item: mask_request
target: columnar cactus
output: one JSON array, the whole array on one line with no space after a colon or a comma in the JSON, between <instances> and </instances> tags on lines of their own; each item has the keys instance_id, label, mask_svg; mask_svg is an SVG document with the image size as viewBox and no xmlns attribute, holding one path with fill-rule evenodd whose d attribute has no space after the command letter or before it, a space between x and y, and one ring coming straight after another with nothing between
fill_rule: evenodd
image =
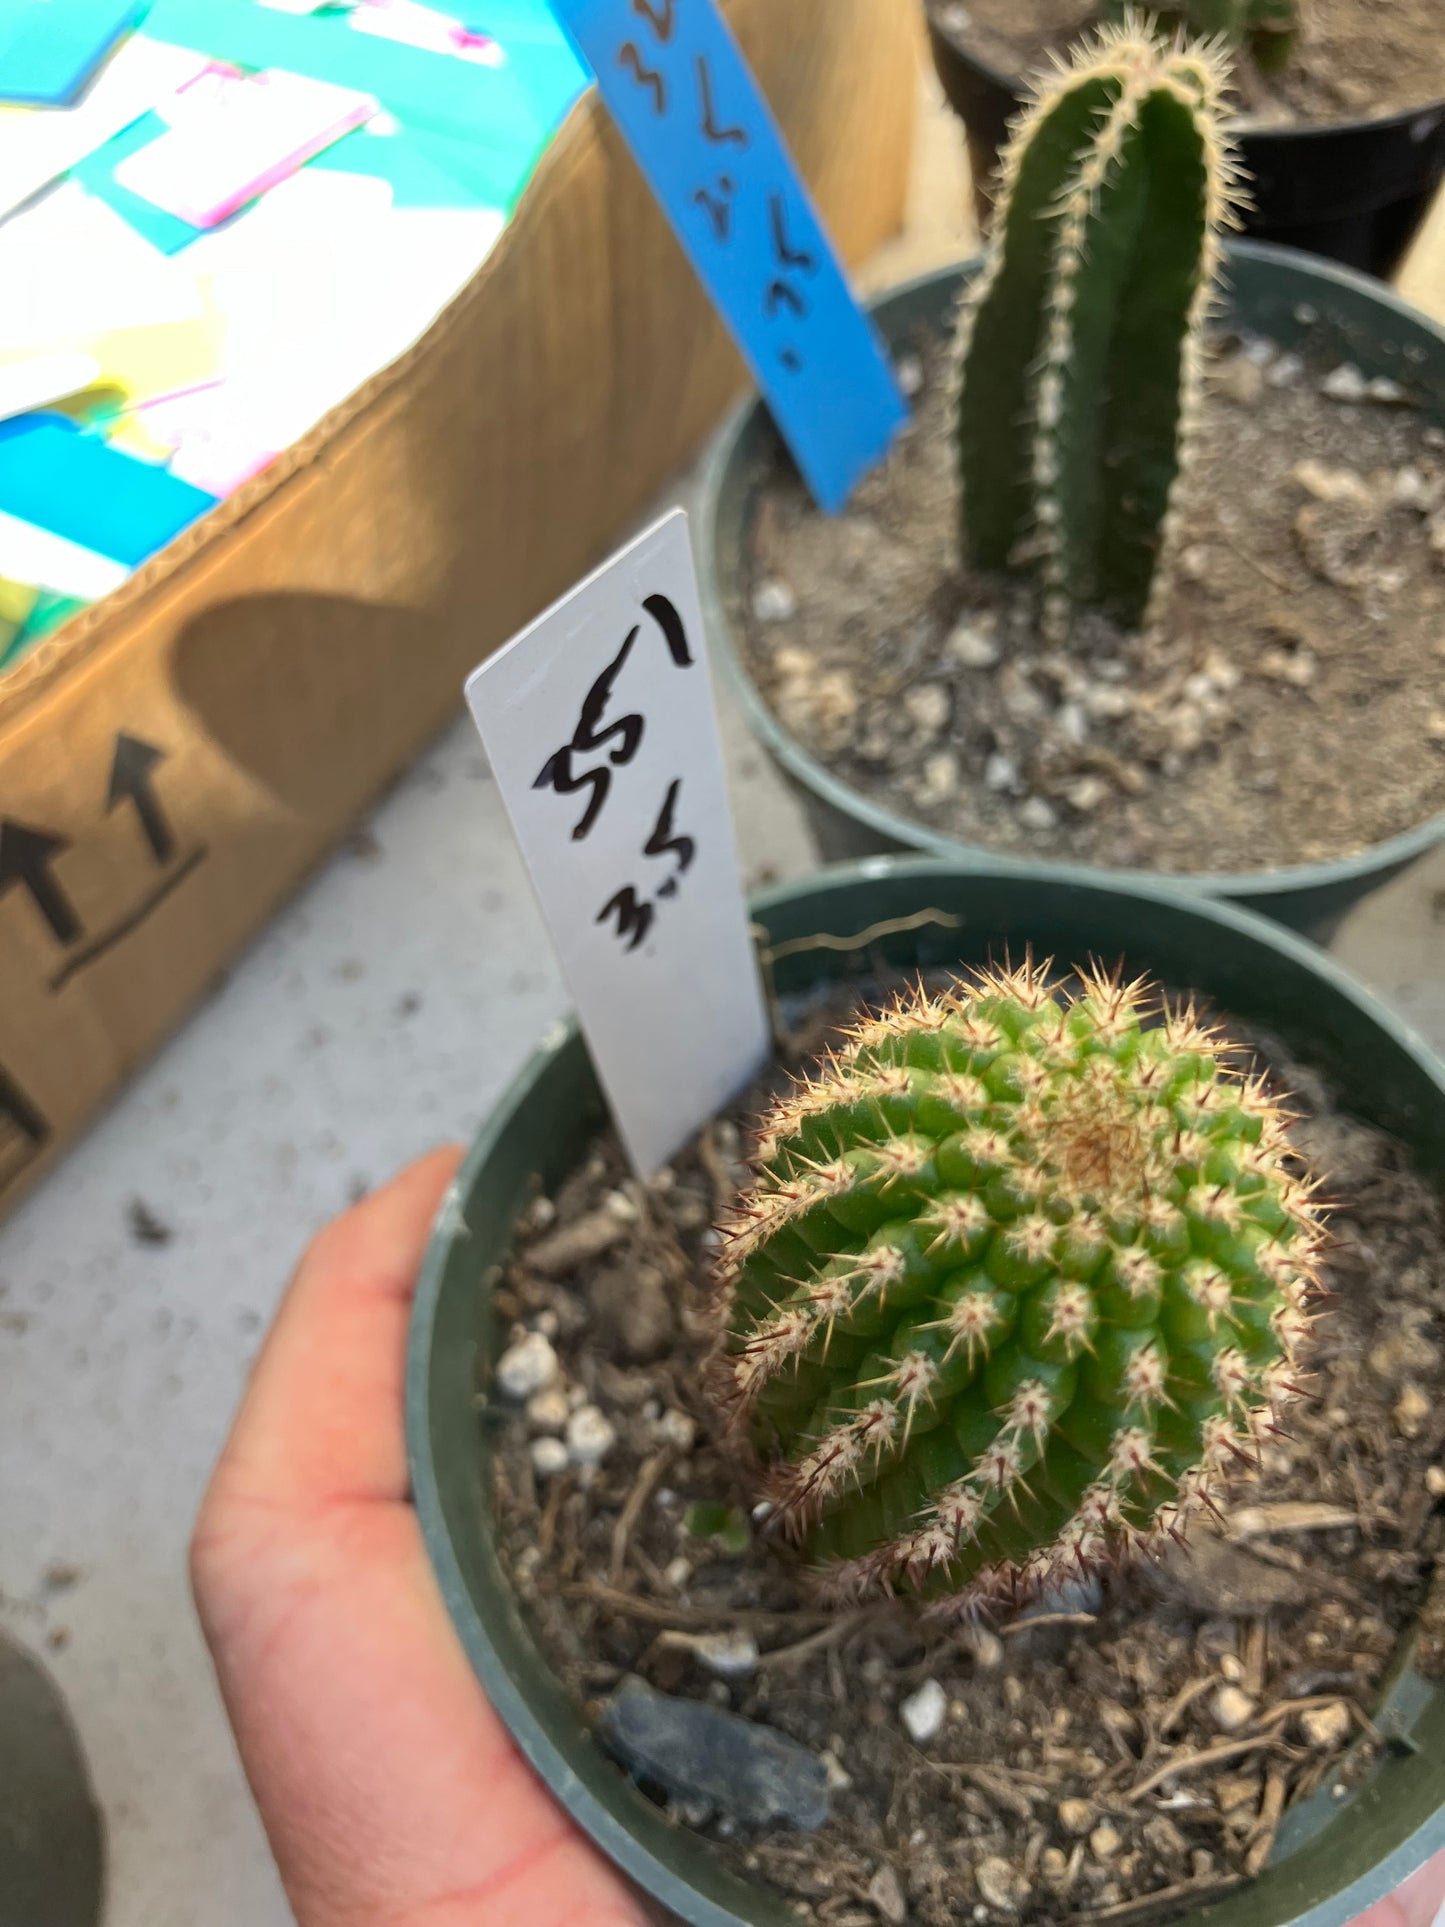
<instances>
[{"instance_id":1,"label":"columnar cactus","mask_svg":"<svg viewBox=\"0 0 1445 1927\"><path fill-rule=\"evenodd\" d=\"M1293 51L1301 23L1303 0L1153 0L1148 11L1166 24L1177 25L1200 36L1220 36L1231 49L1248 53L1263 71L1275 71L1286 65ZM1101 19L1122 23L1133 0L1106 0L1099 10Z\"/></svg>"},{"instance_id":2,"label":"columnar cactus","mask_svg":"<svg viewBox=\"0 0 1445 1927\"><path fill-rule=\"evenodd\" d=\"M1170 504L1185 458L1200 383L1200 344L1219 265L1218 231L1232 220L1234 172L1222 126L1223 65L1216 50L1164 45L1130 18L1125 27L1103 29L1037 96L1015 128L1005 154L988 261L960 323L957 430L963 543L975 567L993 571L1043 561L1051 628L1060 628L1071 605L1096 604L1129 628L1144 622L1166 540Z\"/></svg>"},{"instance_id":3,"label":"columnar cactus","mask_svg":"<svg viewBox=\"0 0 1445 1927\"><path fill-rule=\"evenodd\" d=\"M933 1000L920 993L852 1031L850 1046L780 1100L763 1125L756 1182L726 1230L724 1269L731 1313L717 1371L734 1439L755 1465L773 1519L799 1542L841 1599L890 1590L965 1605L1018 1601L1064 1576L1178 1538L1234 1460L1248 1460L1293 1396L1324 1242L1321 1221L1287 1142L1286 1118L1259 1078L1233 1070L1192 1010L1169 1010L1142 985L1084 970L1072 991L1052 987L1047 966L988 973Z\"/></svg>"}]
</instances>

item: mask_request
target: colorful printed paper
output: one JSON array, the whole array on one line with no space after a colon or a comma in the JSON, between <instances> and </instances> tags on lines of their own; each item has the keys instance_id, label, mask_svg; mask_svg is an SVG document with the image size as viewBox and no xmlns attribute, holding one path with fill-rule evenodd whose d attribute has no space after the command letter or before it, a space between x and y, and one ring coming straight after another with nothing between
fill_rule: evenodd
<instances>
[{"instance_id":1,"label":"colorful printed paper","mask_svg":"<svg viewBox=\"0 0 1445 1927\"><path fill-rule=\"evenodd\" d=\"M103 595L215 501L242 485L418 338L486 260L543 149L588 78L543 0L132 0L0 0L0 670L85 603ZM6 105L3 89L23 85L71 104ZM24 65L9 58L24 27Z\"/></svg>"},{"instance_id":2,"label":"colorful printed paper","mask_svg":"<svg viewBox=\"0 0 1445 1927\"><path fill-rule=\"evenodd\" d=\"M313 169L376 179L389 184L393 207L466 208L505 206L500 194L503 183L492 177L474 185L475 169L470 180L465 159L454 170L433 156L434 142L421 136L377 131L373 122L348 134L309 163ZM497 197L490 191L495 183Z\"/></svg>"},{"instance_id":3,"label":"colorful printed paper","mask_svg":"<svg viewBox=\"0 0 1445 1927\"><path fill-rule=\"evenodd\" d=\"M0 109L0 220L21 206L170 93L205 70L208 58L186 47L162 44L137 32L121 45L74 107L60 110Z\"/></svg>"},{"instance_id":4,"label":"colorful printed paper","mask_svg":"<svg viewBox=\"0 0 1445 1927\"><path fill-rule=\"evenodd\" d=\"M192 113L121 162L114 172L118 185L195 228L209 229L297 171L305 161L372 116L377 104L368 96L303 77L265 71L245 78L207 77L205 111Z\"/></svg>"},{"instance_id":5,"label":"colorful printed paper","mask_svg":"<svg viewBox=\"0 0 1445 1927\"><path fill-rule=\"evenodd\" d=\"M116 177L116 169L134 154L154 143L168 131L168 123L157 113L150 110L72 169L72 177L89 193L101 199L125 220L141 237L164 254L175 254L196 239L203 230L160 208L151 201L125 188Z\"/></svg>"},{"instance_id":6,"label":"colorful printed paper","mask_svg":"<svg viewBox=\"0 0 1445 1927\"><path fill-rule=\"evenodd\" d=\"M356 33L345 16L291 16L250 4L250 0L156 0L146 20L146 33L253 70L279 69L369 93L401 120L495 148L535 155L564 108L558 87L569 87L573 99L586 83L586 72L565 48L553 69L556 85L544 101L535 86L519 85L510 59L500 70Z\"/></svg>"},{"instance_id":7,"label":"colorful printed paper","mask_svg":"<svg viewBox=\"0 0 1445 1927\"><path fill-rule=\"evenodd\" d=\"M13 0L0 7L0 100L52 106L71 102L124 33L144 12L147 0Z\"/></svg>"},{"instance_id":8,"label":"colorful printed paper","mask_svg":"<svg viewBox=\"0 0 1445 1927\"><path fill-rule=\"evenodd\" d=\"M205 301L193 273L144 243L122 219L72 181L66 181L40 202L0 224L0 351L15 347L28 351L116 329L151 326L190 319L204 313Z\"/></svg>"},{"instance_id":9,"label":"colorful printed paper","mask_svg":"<svg viewBox=\"0 0 1445 1927\"><path fill-rule=\"evenodd\" d=\"M427 51L454 57L462 52L461 37L465 31L457 20L416 0L362 0L352 11L348 23L352 29Z\"/></svg>"},{"instance_id":10,"label":"colorful printed paper","mask_svg":"<svg viewBox=\"0 0 1445 1927\"><path fill-rule=\"evenodd\" d=\"M0 575L18 583L41 586L83 601L97 600L120 586L131 572L128 565L98 554L54 533L0 510Z\"/></svg>"},{"instance_id":11,"label":"colorful printed paper","mask_svg":"<svg viewBox=\"0 0 1445 1927\"><path fill-rule=\"evenodd\" d=\"M100 363L92 356L78 351L63 351L26 356L7 363L0 357L0 421L41 408L85 389L100 378Z\"/></svg>"},{"instance_id":12,"label":"colorful printed paper","mask_svg":"<svg viewBox=\"0 0 1445 1927\"><path fill-rule=\"evenodd\" d=\"M214 505L215 498L156 466L137 462L57 414L35 413L0 424L0 513L30 524L96 554L135 567Z\"/></svg>"}]
</instances>

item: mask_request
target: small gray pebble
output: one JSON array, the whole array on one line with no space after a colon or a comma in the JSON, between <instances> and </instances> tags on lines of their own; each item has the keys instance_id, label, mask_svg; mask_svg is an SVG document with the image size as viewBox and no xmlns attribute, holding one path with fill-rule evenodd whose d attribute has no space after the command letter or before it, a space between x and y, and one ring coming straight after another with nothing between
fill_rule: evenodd
<instances>
[{"instance_id":1,"label":"small gray pebble","mask_svg":"<svg viewBox=\"0 0 1445 1927\"><path fill-rule=\"evenodd\" d=\"M759 585L753 596L753 612L755 619L761 623L771 623L789 621L797 612L797 595L787 583L773 579Z\"/></svg>"},{"instance_id":2,"label":"small gray pebble","mask_svg":"<svg viewBox=\"0 0 1445 1927\"><path fill-rule=\"evenodd\" d=\"M910 719L921 732L929 736L936 736L946 727L950 716L951 704L947 690L937 683L923 683L907 690L903 697L903 708Z\"/></svg>"},{"instance_id":3,"label":"small gray pebble","mask_svg":"<svg viewBox=\"0 0 1445 1927\"><path fill-rule=\"evenodd\" d=\"M1057 813L1045 798L1035 795L1027 798L1020 807L1018 813L1019 821L1024 827L1042 831L1054 828L1057 823Z\"/></svg>"},{"instance_id":4,"label":"small gray pebble","mask_svg":"<svg viewBox=\"0 0 1445 1927\"><path fill-rule=\"evenodd\" d=\"M980 623L966 621L956 626L949 639L948 652L966 668L985 669L995 666L1001 660L1001 648L994 634Z\"/></svg>"},{"instance_id":5,"label":"small gray pebble","mask_svg":"<svg viewBox=\"0 0 1445 1927\"><path fill-rule=\"evenodd\" d=\"M1367 399L1370 386L1357 366L1345 362L1330 372L1320 384L1320 392L1326 398L1345 403L1356 403Z\"/></svg>"},{"instance_id":6,"label":"small gray pebble","mask_svg":"<svg viewBox=\"0 0 1445 1927\"><path fill-rule=\"evenodd\" d=\"M532 1331L508 1347L497 1362L494 1382L502 1396L519 1403L524 1402L553 1382L558 1373L558 1363L555 1351L546 1336Z\"/></svg>"},{"instance_id":7,"label":"small gray pebble","mask_svg":"<svg viewBox=\"0 0 1445 1927\"><path fill-rule=\"evenodd\" d=\"M901 1702L898 1709L900 1717L910 1737L917 1744L925 1744L937 1735L947 1717L947 1697L939 1682L930 1676L916 1691Z\"/></svg>"},{"instance_id":8,"label":"small gray pebble","mask_svg":"<svg viewBox=\"0 0 1445 1927\"><path fill-rule=\"evenodd\" d=\"M1020 785L1020 773L1017 763L1005 753L997 750L987 758L984 773L985 786L990 790L997 792L1016 792Z\"/></svg>"},{"instance_id":9,"label":"small gray pebble","mask_svg":"<svg viewBox=\"0 0 1445 1927\"><path fill-rule=\"evenodd\" d=\"M616 1430L599 1407L583 1404L570 1414L566 1430L566 1451L573 1464L584 1466L596 1465L609 1453L616 1441Z\"/></svg>"},{"instance_id":10,"label":"small gray pebble","mask_svg":"<svg viewBox=\"0 0 1445 1927\"><path fill-rule=\"evenodd\" d=\"M602 1738L624 1767L677 1802L698 1802L745 1825L764 1826L781 1821L811 1832L826 1822L831 1802L827 1769L819 1757L778 1731L707 1704L661 1694L636 1677L626 1678L605 1706L599 1725Z\"/></svg>"},{"instance_id":11,"label":"small gray pebble","mask_svg":"<svg viewBox=\"0 0 1445 1927\"><path fill-rule=\"evenodd\" d=\"M533 1470L540 1478L552 1478L565 1471L570 1462L567 1448L560 1438L550 1435L543 1435L532 1440L528 1450Z\"/></svg>"}]
</instances>

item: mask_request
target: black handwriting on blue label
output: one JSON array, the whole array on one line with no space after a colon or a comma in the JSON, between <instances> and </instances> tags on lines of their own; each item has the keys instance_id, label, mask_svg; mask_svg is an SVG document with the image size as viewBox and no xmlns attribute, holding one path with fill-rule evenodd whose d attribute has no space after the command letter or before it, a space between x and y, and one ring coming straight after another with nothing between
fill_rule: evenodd
<instances>
[{"instance_id":1,"label":"black handwriting on blue label","mask_svg":"<svg viewBox=\"0 0 1445 1927\"><path fill-rule=\"evenodd\" d=\"M649 90L653 100L655 114L662 115L666 113L669 99L666 83L661 73L646 64L635 41L628 41L618 51L618 65L633 75L638 84Z\"/></svg>"},{"instance_id":2,"label":"black handwriting on blue label","mask_svg":"<svg viewBox=\"0 0 1445 1927\"><path fill-rule=\"evenodd\" d=\"M552 10L596 75L602 94L708 292L729 326L771 404L775 418L818 502L829 512L841 509L861 475L882 459L908 411L876 332L856 303L787 148L715 0L551 0Z\"/></svg>"},{"instance_id":3,"label":"black handwriting on blue label","mask_svg":"<svg viewBox=\"0 0 1445 1927\"><path fill-rule=\"evenodd\" d=\"M677 0L631 0L632 11L648 21L660 41L666 45L672 38L676 26L675 11Z\"/></svg>"}]
</instances>

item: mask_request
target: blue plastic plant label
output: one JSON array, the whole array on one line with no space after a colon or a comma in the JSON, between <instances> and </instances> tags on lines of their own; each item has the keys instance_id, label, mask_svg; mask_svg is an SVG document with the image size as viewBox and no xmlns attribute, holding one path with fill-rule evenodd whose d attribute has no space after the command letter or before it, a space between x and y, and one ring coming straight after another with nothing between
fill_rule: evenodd
<instances>
[{"instance_id":1,"label":"blue plastic plant label","mask_svg":"<svg viewBox=\"0 0 1445 1927\"><path fill-rule=\"evenodd\" d=\"M818 504L830 514L841 510L862 475L882 459L909 412L875 329L856 301L773 116L713 0L552 0L554 11L591 67L603 98L718 310L731 329Z\"/></svg>"}]
</instances>

